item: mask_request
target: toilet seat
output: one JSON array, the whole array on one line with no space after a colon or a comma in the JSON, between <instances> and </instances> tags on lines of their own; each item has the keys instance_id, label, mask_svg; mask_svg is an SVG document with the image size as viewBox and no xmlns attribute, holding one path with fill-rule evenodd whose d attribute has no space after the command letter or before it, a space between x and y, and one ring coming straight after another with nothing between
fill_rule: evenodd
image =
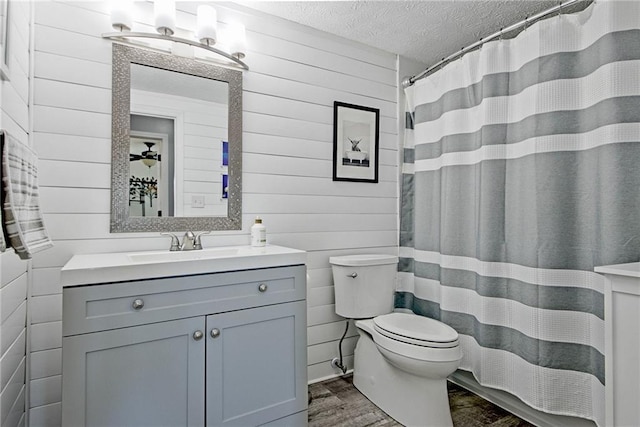
<instances>
[{"instance_id":1,"label":"toilet seat","mask_svg":"<svg viewBox=\"0 0 640 427\"><path fill-rule=\"evenodd\" d=\"M458 334L452 327L434 319L413 314L401 313L390 313L373 318L374 330L387 338L411 345L433 348L450 348L458 346Z\"/></svg>"},{"instance_id":2,"label":"toilet seat","mask_svg":"<svg viewBox=\"0 0 640 427\"><path fill-rule=\"evenodd\" d=\"M364 320L357 320L355 323L356 327L368 334L378 348L381 353L393 354L411 359L415 361L432 362L446 362L459 361L462 356L461 349L457 342L453 346L447 347L431 347L409 343L396 339L388 337L379 332L375 326L374 319L366 319Z\"/></svg>"}]
</instances>

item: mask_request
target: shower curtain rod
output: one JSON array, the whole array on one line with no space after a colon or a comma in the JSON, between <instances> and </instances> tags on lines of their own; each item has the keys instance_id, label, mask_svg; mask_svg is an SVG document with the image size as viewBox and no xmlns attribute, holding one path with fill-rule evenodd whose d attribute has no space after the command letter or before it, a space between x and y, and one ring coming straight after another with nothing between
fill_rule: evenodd
<instances>
[{"instance_id":1,"label":"shower curtain rod","mask_svg":"<svg viewBox=\"0 0 640 427\"><path fill-rule=\"evenodd\" d=\"M427 76L432 72L442 66L462 56L472 50L479 47L485 43L501 36L504 34L514 31L520 28L536 22L541 19L576 3L583 2L587 5L596 0L567 0L567 1L534 15L503 29L468 46L454 53L418 74L412 77L405 77L402 82L402 86L406 89L417 81Z\"/></svg>"}]
</instances>

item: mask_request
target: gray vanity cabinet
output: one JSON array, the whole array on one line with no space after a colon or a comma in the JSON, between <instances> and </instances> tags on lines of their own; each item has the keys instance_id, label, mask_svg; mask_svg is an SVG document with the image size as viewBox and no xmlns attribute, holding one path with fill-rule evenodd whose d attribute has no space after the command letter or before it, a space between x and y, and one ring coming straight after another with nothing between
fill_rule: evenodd
<instances>
[{"instance_id":1,"label":"gray vanity cabinet","mask_svg":"<svg viewBox=\"0 0 640 427\"><path fill-rule=\"evenodd\" d=\"M303 359L295 356L306 352L303 340L295 338L306 334L305 302L301 301L208 316L206 321L208 332L206 366L207 425L212 426L230 425L237 426L261 425L266 420L279 419L306 407L306 364Z\"/></svg>"},{"instance_id":2,"label":"gray vanity cabinet","mask_svg":"<svg viewBox=\"0 0 640 427\"><path fill-rule=\"evenodd\" d=\"M306 341L306 271L304 265L283 267L68 287L63 287L63 426L212 426L305 425L307 404Z\"/></svg>"},{"instance_id":3,"label":"gray vanity cabinet","mask_svg":"<svg viewBox=\"0 0 640 427\"><path fill-rule=\"evenodd\" d=\"M64 426L202 426L204 422L204 379L202 372L205 354L203 340L195 341L192 336L195 330L204 331L204 318L192 318L69 337L63 339L63 364Z\"/></svg>"}]
</instances>

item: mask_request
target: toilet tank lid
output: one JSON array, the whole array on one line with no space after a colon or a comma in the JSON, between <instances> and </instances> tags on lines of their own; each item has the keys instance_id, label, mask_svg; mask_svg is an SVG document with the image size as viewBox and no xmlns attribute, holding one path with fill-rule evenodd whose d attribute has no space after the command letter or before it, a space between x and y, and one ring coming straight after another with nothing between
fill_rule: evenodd
<instances>
[{"instance_id":1,"label":"toilet tank lid","mask_svg":"<svg viewBox=\"0 0 640 427\"><path fill-rule=\"evenodd\" d=\"M329 263L333 265L348 266L371 266L375 265L398 264L398 257L394 255L378 254L357 254L359 255L335 256L329 258Z\"/></svg>"}]
</instances>

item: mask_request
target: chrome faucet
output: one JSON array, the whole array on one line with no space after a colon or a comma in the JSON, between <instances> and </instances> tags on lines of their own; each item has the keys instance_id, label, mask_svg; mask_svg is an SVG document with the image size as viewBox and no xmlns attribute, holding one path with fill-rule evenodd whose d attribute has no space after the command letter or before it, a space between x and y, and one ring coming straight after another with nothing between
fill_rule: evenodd
<instances>
[{"instance_id":1,"label":"chrome faucet","mask_svg":"<svg viewBox=\"0 0 640 427\"><path fill-rule=\"evenodd\" d=\"M166 235L171 237L171 242L170 251L183 251L200 250L202 249L201 238L202 234L209 234L211 231L202 232L195 235L192 231L187 231L183 237L183 241L184 242L180 243L179 239L175 234L171 233L161 233L162 235Z\"/></svg>"},{"instance_id":2,"label":"chrome faucet","mask_svg":"<svg viewBox=\"0 0 640 427\"><path fill-rule=\"evenodd\" d=\"M184 236L181 248L182 251L187 251L194 250L195 248L195 236L192 231L187 231Z\"/></svg>"}]
</instances>

